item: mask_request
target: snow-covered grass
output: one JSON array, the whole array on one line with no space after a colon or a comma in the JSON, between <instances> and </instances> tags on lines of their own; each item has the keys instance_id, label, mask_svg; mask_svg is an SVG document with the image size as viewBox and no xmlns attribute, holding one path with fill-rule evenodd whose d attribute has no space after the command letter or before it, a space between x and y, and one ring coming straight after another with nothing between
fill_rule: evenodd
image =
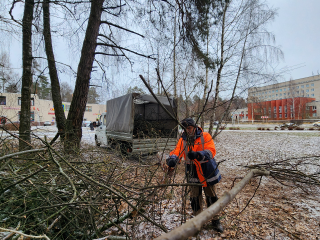
<instances>
[{"instance_id":1,"label":"snow-covered grass","mask_svg":"<svg viewBox=\"0 0 320 240\"><path fill-rule=\"evenodd\" d=\"M263 177L259 186L259 179L253 179L241 193L224 210L221 214L222 222L226 231L222 234L216 233L208 224L199 232L198 239L292 239L297 237L303 239L320 239L320 211L319 192L312 195L306 193L301 189L284 186L270 177ZM241 166L277 161L285 159L312 156L320 156L320 131L259 131L252 128L252 130L244 130L224 131L216 137L215 141L217 153L216 158L217 162L221 162L219 168L223 177L221 183L217 184L218 197L232 188L234 181L238 182L238 178L244 177L248 170ZM157 201L144 207L147 214L158 223L163 224L169 231L181 224L182 214L182 187L167 188L167 192L157 191ZM136 239L152 239L162 234L161 230L139 216L131 220L127 220L119 225L134 235ZM45 134L49 139L53 138L57 130L53 125L48 127L32 127L33 132L42 138ZM94 132L87 128L82 128L82 142L94 147ZM180 164L177 171L176 177L170 180L176 183L183 183L184 173L184 165ZM186 220L192 218L192 213L189 201L187 197L186 206ZM115 226L105 232L111 235L120 234ZM126 163L137 165L137 161L129 158ZM104 150L102 154L108 154L111 158L116 158L114 154ZM258 190L250 203L248 203L258 186ZM246 207L245 211L238 216L236 215ZM163 176L163 172L158 172L159 176Z\"/></svg>"},{"instance_id":2,"label":"snow-covered grass","mask_svg":"<svg viewBox=\"0 0 320 240\"><path fill-rule=\"evenodd\" d=\"M206 224L195 239L294 239L320 239L320 208L319 193L315 192L311 194L307 193L302 189L290 187L283 185L271 177L263 177L260 183L258 178L252 180L223 211L220 216L226 232L219 234L210 227L210 223ZM223 131L215 140L217 153L216 160L222 164L218 165L224 179L217 185L217 193L220 197L225 191L229 191L238 179L244 177L248 170L243 166L303 157L320 156L320 131L248 131L238 130L236 131ZM181 224L182 214L182 198L181 187L175 187L173 192L171 191L170 197L164 194L162 200L156 205L146 209L152 209L152 215L170 231ZM137 239L152 239L157 236L161 235L161 231L138 217L137 230L133 230ZM183 164L179 164L176 177L171 180L177 183L182 182L184 175ZM186 212L186 220L192 218L192 211L187 197ZM315 163L320 163L318 157ZM124 223L121 227L128 227ZM112 233L111 228L107 233ZM138 221L142 221L139 226ZM243 209L245 210L238 216Z\"/></svg>"}]
</instances>

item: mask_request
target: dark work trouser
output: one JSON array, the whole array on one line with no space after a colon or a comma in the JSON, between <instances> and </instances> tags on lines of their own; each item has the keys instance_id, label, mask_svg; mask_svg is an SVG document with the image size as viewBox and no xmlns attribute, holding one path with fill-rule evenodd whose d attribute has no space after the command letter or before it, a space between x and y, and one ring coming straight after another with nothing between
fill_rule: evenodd
<instances>
[{"instance_id":1,"label":"dark work trouser","mask_svg":"<svg viewBox=\"0 0 320 240\"><path fill-rule=\"evenodd\" d=\"M214 203L218 200L218 198L216 194L216 189L215 185L206 187L196 186L190 186L190 196L191 206L193 211L193 215L198 215L202 210L203 199L202 194L202 189L203 189L205 194L207 206L208 207ZM219 219L219 215L215 215L213 218L213 220L215 220Z\"/></svg>"}]
</instances>

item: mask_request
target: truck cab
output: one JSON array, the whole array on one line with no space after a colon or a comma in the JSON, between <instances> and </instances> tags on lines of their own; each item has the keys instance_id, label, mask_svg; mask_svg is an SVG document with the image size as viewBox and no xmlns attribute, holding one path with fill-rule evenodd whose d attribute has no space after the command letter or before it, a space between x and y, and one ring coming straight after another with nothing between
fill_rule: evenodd
<instances>
[{"instance_id":1,"label":"truck cab","mask_svg":"<svg viewBox=\"0 0 320 240\"><path fill-rule=\"evenodd\" d=\"M106 114L108 113L102 113L100 117L99 118L98 125L95 130L95 140L96 146L107 147L108 143L106 133L106 128L107 118Z\"/></svg>"}]
</instances>

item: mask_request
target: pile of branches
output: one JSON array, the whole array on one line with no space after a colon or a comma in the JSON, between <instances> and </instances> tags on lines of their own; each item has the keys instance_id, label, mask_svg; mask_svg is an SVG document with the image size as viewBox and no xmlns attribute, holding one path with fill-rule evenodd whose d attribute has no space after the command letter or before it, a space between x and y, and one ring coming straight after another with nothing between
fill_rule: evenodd
<instances>
[{"instance_id":1,"label":"pile of branches","mask_svg":"<svg viewBox=\"0 0 320 240\"><path fill-rule=\"evenodd\" d=\"M158 185L156 174L160 172L158 164L153 163L142 165L137 162L128 164L127 160L110 156L105 149L88 149L76 155L68 155L63 152L63 147L58 144L54 146L43 140L41 146L24 152L18 152L10 148L7 141L7 150L0 153L0 231L6 231L6 237L13 235L13 239L17 239L20 235L14 233L14 229L24 235L45 236L50 239L93 239L105 236L105 231L112 227L117 229L117 235L121 235L130 239L134 238L136 219L139 215L140 222L145 221L162 231L167 231L161 223L161 217L156 219L153 213L145 210L146 205L154 204L164 196L166 190L149 186ZM124 221L130 225L130 231L118 225Z\"/></svg>"},{"instance_id":2,"label":"pile of branches","mask_svg":"<svg viewBox=\"0 0 320 240\"><path fill-rule=\"evenodd\" d=\"M303 157L293 158L271 161L266 163L243 166L247 168L254 169L265 170L270 172L270 176L282 184L293 187L297 187L309 194L316 193L320 193L320 156L307 156Z\"/></svg>"}]
</instances>

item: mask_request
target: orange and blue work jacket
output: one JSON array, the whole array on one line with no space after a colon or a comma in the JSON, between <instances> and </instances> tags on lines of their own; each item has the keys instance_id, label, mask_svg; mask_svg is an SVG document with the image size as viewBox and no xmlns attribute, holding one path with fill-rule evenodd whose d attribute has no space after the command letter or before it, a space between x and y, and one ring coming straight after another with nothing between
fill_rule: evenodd
<instances>
[{"instance_id":1,"label":"orange and blue work jacket","mask_svg":"<svg viewBox=\"0 0 320 240\"><path fill-rule=\"evenodd\" d=\"M186 145L186 135L187 134L183 133L176 146L174 150L170 154L170 158L176 159L176 162L181 161L181 158L184 157L186 164L186 172L187 178L189 183L202 183L203 187L207 187L209 185L213 185L217 183L221 180L221 175L217 166L214 156L216 155L216 151L214 142L210 134L206 132L203 132L201 128L197 126L195 133L194 145L187 149ZM187 155L188 151L192 151L199 152L203 159L198 159L190 160Z\"/></svg>"}]
</instances>

